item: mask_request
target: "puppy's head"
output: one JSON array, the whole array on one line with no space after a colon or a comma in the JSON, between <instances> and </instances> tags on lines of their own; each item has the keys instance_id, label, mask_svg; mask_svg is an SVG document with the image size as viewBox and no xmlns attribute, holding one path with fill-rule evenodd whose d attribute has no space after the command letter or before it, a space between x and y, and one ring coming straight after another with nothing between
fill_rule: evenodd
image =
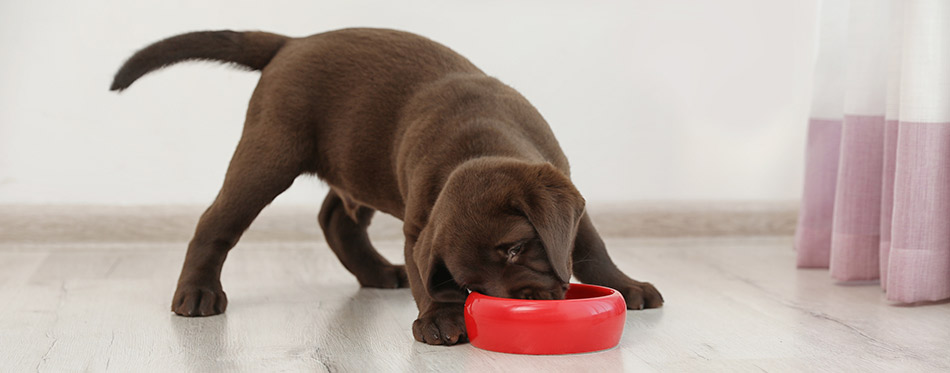
<instances>
[{"instance_id":1,"label":"puppy's head","mask_svg":"<svg viewBox=\"0 0 950 373\"><path fill-rule=\"evenodd\" d=\"M529 299L563 299L571 274L571 255L579 221L584 212L584 201L567 176L548 163L531 164L511 159L492 158L469 161L451 174L440 194L416 245L413 259L418 267L425 290L436 302L464 302L468 290L498 297Z\"/></svg>"}]
</instances>

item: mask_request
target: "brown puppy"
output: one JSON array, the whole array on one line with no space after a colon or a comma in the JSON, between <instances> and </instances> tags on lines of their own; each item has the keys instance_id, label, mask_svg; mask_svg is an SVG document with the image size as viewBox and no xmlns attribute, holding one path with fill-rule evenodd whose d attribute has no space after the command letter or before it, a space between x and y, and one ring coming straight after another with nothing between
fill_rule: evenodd
<instances>
[{"instance_id":1,"label":"brown puppy","mask_svg":"<svg viewBox=\"0 0 950 373\"><path fill-rule=\"evenodd\" d=\"M378 29L346 29L295 39L269 33L218 31L183 34L155 43L132 56L117 73L111 89L120 91L148 72L185 60L203 59L232 63L263 72L250 102L243 133L218 196L202 216L189 246L171 310L183 316L205 316L223 313L228 303L219 278L227 254L260 211L302 174L316 174L331 186L318 218L330 247L362 286L386 288L410 287L420 312L412 327L416 339L431 344L453 344L466 340L462 306L468 289L506 298L560 299L572 273L581 281L620 289L630 309L660 307L663 299L652 285L632 280L615 267L584 209L584 201L569 179L569 165L544 118L519 93L481 71L463 57L438 43L410 33ZM394 265L378 254L369 241L366 230L376 209L404 221L406 267Z\"/></svg>"}]
</instances>

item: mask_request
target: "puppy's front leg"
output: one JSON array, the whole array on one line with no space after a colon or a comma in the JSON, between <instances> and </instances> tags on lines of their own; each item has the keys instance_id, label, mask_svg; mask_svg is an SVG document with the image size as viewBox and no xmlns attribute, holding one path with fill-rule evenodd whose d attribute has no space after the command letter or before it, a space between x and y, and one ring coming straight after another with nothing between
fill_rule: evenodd
<instances>
[{"instance_id":1,"label":"puppy's front leg","mask_svg":"<svg viewBox=\"0 0 950 373\"><path fill-rule=\"evenodd\" d=\"M452 345L467 342L467 337L464 319L464 303L454 302L438 302L431 297L425 289L419 269L413 258L413 249L415 245L415 240L407 238L406 243L406 268L411 290L419 311L418 318L413 322L412 329L414 338L418 341L433 345Z\"/></svg>"},{"instance_id":2,"label":"puppy's front leg","mask_svg":"<svg viewBox=\"0 0 950 373\"><path fill-rule=\"evenodd\" d=\"M618 269L607 253L605 245L594 227L588 215L585 214L580 223L575 241L575 247L572 255L573 263L573 273L579 280L585 283L610 287L620 291L625 299L628 309L659 308L664 301L662 296L652 284L633 280Z\"/></svg>"}]
</instances>

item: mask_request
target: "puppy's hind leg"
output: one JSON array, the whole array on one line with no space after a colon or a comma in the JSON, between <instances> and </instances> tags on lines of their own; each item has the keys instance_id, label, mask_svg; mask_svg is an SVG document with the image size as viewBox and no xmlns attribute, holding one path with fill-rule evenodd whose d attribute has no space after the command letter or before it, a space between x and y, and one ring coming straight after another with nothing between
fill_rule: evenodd
<instances>
[{"instance_id":1,"label":"puppy's hind leg","mask_svg":"<svg viewBox=\"0 0 950 373\"><path fill-rule=\"evenodd\" d=\"M369 240L367 229L376 210L363 206L358 207L352 217L347 212L343 200L332 189L325 199L318 220L323 231L327 242L345 268L356 276L361 286L376 288L401 288L408 287L408 280L406 274L405 266L392 264L378 253Z\"/></svg>"},{"instance_id":2,"label":"puppy's hind leg","mask_svg":"<svg viewBox=\"0 0 950 373\"><path fill-rule=\"evenodd\" d=\"M200 218L193 238L189 245L171 308L174 313L184 316L207 316L223 313L227 305L227 299L220 282L221 269L229 251L263 208L291 185L302 169L301 155L305 153L291 136L283 136L275 131L270 131L260 122L253 126L246 126L241 140L230 163L223 185L216 199Z\"/></svg>"},{"instance_id":3,"label":"puppy's hind leg","mask_svg":"<svg viewBox=\"0 0 950 373\"><path fill-rule=\"evenodd\" d=\"M572 255L574 275L581 281L585 283L610 287L620 291L625 299L628 309L656 308L662 306L663 302L662 296L652 284L633 280L619 270L607 253L605 245L593 225L589 217L585 214L580 223L575 241L575 247Z\"/></svg>"}]
</instances>

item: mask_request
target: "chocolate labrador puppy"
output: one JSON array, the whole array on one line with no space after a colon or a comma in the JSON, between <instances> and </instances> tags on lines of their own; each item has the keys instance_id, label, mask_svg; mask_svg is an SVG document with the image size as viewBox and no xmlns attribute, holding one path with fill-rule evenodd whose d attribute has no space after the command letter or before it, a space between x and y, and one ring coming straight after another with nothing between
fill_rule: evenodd
<instances>
[{"instance_id":1,"label":"chocolate labrador puppy","mask_svg":"<svg viewBox=\"0 0 950 373\"><path fill-rule=\"evenodd\" d=\"M208 316L224 312L228 303L219 278L227 254L260 211L302 174L315 174L331 186L318 217L328 243L344 266L366 287L389 288L410 287L420 312L412 327L415 338L425 343L450 345L466 340L462 306L469 290L500 297L532 299L562 299L572 274L581 281L621 290L629 309L661 307L662 297L652 285L629 278L616 267L585 211L584 199L571 183L569 165L547 123L531 104L514 89L489 76L451 49L418 35L392 30L363 28L339 30L296 39L264 32L213 31L189 33L159 41L134 54L116 74L111 90L124 90L146 73L184 60L213 60L263 72L250 101L243 132L218 196L200 219L187 253L171 309L182 316ZM368 238L366 229L377 209L404 221L406 266L394 265L376 252Z\"/></svg>"}]
</instances>

